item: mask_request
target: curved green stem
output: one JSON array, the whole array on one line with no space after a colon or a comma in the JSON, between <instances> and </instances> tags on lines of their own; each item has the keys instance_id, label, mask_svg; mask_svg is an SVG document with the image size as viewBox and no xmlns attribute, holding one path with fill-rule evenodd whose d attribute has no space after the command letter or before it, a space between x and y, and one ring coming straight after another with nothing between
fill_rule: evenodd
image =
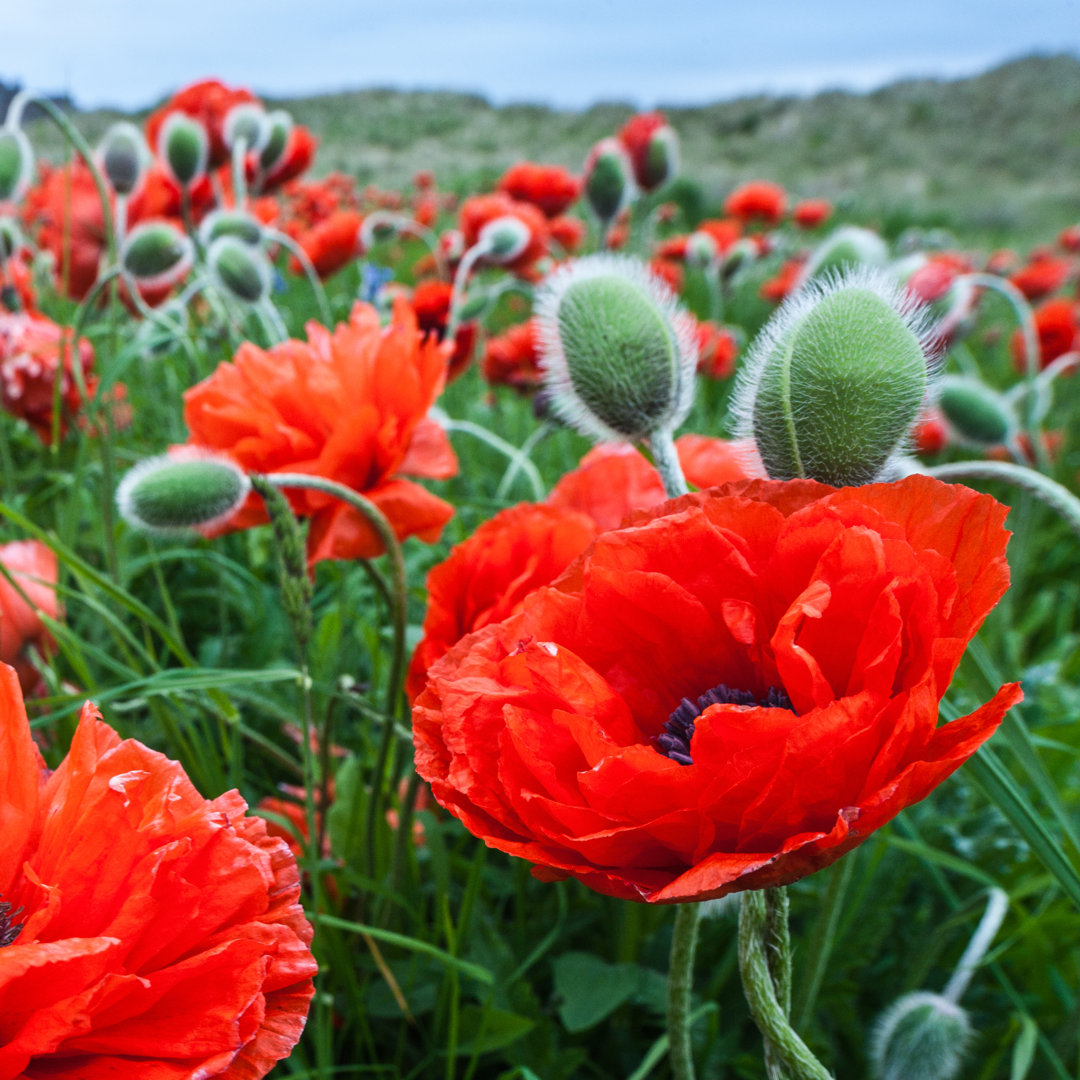
<instances>
[{"instance_id":1,"label":"curved green stem","mask_svg":"<svg viewBox=\"0 0 1080 1080\"><path fill-rule=\"evenodd\" d=\"M286 248L298 261L314 294L321 318L327 327L333 327L333 317L325 291L311 260L303 249L289 234L265 226L264 231L267 237Z\"/></svg>"},{"instance_id":2,"label":"curved green stem","mask_svg":"<svg viewBox=\"0 0 1080 1080\"><path fill-rule=\"evenodd\" d=\"M783 946L785 935L777 935L776 920L783 915L777 896L767 900L764 891L756 890L742 893L739 927L739 962L744 992L751 1014L765 1041L766 1061L770 1080L787 1077L797 1080L832 1080L831 1076L793 1029L788 1019L783 999L790 991L783 982L785 968L790 979L789 961L771 954Z\"/></svg>"},{"instance_id":3,"label":"curved green stem","mask_svg":"<svg viewBox=\"0 0 1080 1080\"><path fill-rule=\"evenodd\" d=\"M461 258L453 281L449 314L445 340L453 341L455 337L461 321L461 311L468 279L476 263L491 250L490 242L481 240L468 249Z\"/></svg>"},{"instance_id":4,"label":"curved green stem","mask_svg":"<svg viewBox=\"0 0 1080 1080\"><path fill-rule=\"evenodd\" d=\"M655 465L660 474L668 497L675 498L688 493L688 486L680 464L676 447L669 431L664 430L652 433L649 437L649 444Z\"/></svg>"},{"instance_id":5,"label":"curved green stem","mask_svg":"<svg viewBox=\"0 0 1080 1080\"><path fill-rule=\"evenodd\" d=\"M438 237L433 231L414 219L405 215L384 211L374 211L364 219L362 235L365 248L370 248L374 239L374 231L380 226L386 226L398 232L414 236L421 240L428 249L435 262L439 278L449 277L445 256L441 248Z\"/></svg>"},{"instance_id":6,"label":"curved green stem","mask_svg":"<svg viewBox=\"0 0 1080 1080\"><path fill-rule=\"evenodd\" d=\"M1001 481L1012 484L1030 493L1061 516L1080 538L1080 500L1063 486L1045 475L1033 469L1005 462L987 461L962 461L932 467L924 470L926 474L945 481L973 479Z\"/></svg>"},{"instance_id":7,"label":"curved green stem","mask_svg":"<svg viewBox=\"0 0 1080 1080\"><path fill-rule=\"evenodd\" d=\"M700 903L683 903L677 909L669 966L667 1011L670 1060L673 1080L694 1080L695 1074L692 1052L690 1015L692 996L694 962L701 911Z\"/></svg>"},{"instance_id":8,"label":"curved green stem","mask_svg":"<svg viewBox=\"0 0 1080 1080\"><path fill-rule=\"evenodd\" d=\"M536 467L527 457L523 457L521 450L481 426L468 421L453 419L440 412L433 410L439 421L448 432L458 431L472 435L506 456L511 463L516 463L529 481L536 501L542 501L546 495L543 481Z\"/></svg>"},{"instance_id":9,"label":"curved green stem","mask_svg":"<svg viewBox=\"0 0 1080 1080\"><path fill-rule=\"evenodd\" d=\"M503 499L509 490L518 474L527 464L531 464L531 452L541 440L551 432L552 426L549 421L543 421L530 435L510 460L497 488L495 495L496 499Z\"/></svg>"}]
</instances>

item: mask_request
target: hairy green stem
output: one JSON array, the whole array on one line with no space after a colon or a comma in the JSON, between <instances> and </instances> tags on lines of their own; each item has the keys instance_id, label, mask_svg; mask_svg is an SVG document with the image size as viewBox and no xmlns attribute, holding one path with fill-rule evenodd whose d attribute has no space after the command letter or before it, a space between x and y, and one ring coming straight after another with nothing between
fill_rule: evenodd
<instances>
[{"instance_id":1,"label":"hairy green stem","mask_svg":"<svg viewBox=\"0 0 1080 1080\"><path fill-rule=\"evenodd\" d=\"M691 1039L690 1010L692 997L694 961L701 911L700 903L683 903L677 907L670 959L668 982L668 1021L669 1053L673 1080L694 1080L695 1076Z\"/></svg>"},{"instance_id":2,"label":"hairy green stem","mask_svg":"<svg viewBox=\"0 0 1080 1080\"><path fill-rule=\"evenodd\" d=\"M660 474L666 492L669 498L676 498L687 493L688 489L671 433L665 429L651 433L648 440L655 465Z\"/></svg>"}]
</instances>

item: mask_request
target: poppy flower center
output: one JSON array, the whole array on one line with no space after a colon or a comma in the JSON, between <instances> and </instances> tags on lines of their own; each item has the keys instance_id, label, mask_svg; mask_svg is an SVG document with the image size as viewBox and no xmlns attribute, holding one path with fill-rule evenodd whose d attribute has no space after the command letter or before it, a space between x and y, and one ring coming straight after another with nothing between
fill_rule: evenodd
<instances>
[{"instance_id":1,"label":"poppy flower center","mask_svg":"<svg viewBox=\"0 0 1080 1080\"><path fill-rule=\"evenodd\" d=\"M11 904L0 900L0 948L12 945L23 928L23 923L13 923L13 919L24 909L20 907L13 912Z\"/></svg>"},{"instance_id":2,"label":"poppy flower center","mask_svg":"<svg viewBox=\"0 0 1080 1080\"><path fill-rule=\"evenodd\" d=\"M663 732L655 739L655 746L660 753L683 765L693 764L690 748L691 741L694 734L696 721L705 710L715 704L731 704L741 706L794 709L786 692L782 688L770 686L763 698L759 699L750 691L730 687L722 682L698 698L696 704L685 696L665 723Z\"/></svg>"}]
</instances>

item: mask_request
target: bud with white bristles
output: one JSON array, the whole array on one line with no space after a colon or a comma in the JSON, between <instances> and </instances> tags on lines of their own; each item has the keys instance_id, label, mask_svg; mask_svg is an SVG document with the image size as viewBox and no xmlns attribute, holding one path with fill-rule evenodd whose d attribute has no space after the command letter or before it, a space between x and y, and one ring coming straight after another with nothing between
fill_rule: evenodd
<instances>
[{"instance_id":1,"label":"bud with white bristles","mask_svg":"<svg viewBox=\"0 0 1080 1080\"><path fill-rule=\"evenodd\" d=\"M483 249L483 254L486 261L504 265L512 262L522 254L528 246L532 237L529 227L518 218L511 215L505 215L489 222L481 228L478 237L477 246Z\"/></svg>"},{"instance_id":2,"label":"bud with white bristles","mask_svg":"<svg viewBox=\"0 0 1080 1080\"><path fill-rule=\"evenodd\" d=\"M814 279L832 272L838 272L859 266L882 267L888 262L889 254L887 244L879 235L871 230L848 224L837 229L814 250L804 266L796 287L801 288Z\"/></svg>"},{"instance_id":3,"label":"bud with white bristles","mask_svg":"<svg viewBox=\"0 0 1080 1080\"><path fill-rule=\"evenodd\" d=\"M34 164L34 156L32 147L28 138L21 128L15 127L0 128L0 202L18 202L29 187L33 176Z\"/></svg>"},{"instance_id":4,"label":"bud with white bristles","mask_svg":"<svg viewBox=\"0 0 1080 1080\"><path fill-rule=\"evenodd\" d=\"M247 304L257 304L270 293L272 271L268 260L260 249L252 247L236 237L225 235L215 240L207 252L207 266L217 287L233 297Z\"/></svg>"},{"instance_id":5,"label":"bud with white bristles","mask_svg":"<svg viewBox=\"0 0 1080 1080\"><path fill-rule=\"evenodd\" d=\"M915 992L902 996L882 1015L875 1029L871 1057L876 1080L954 1080L959 1074L971 1036L971 1026L966 1013L959 1005L943 996L927 992Z\"/></svg>"},{"instance_id":6,"label":"bud with white bristles","mask_svg":"<svg viewBox=\"0 0 1080 1080\"><path fill-rule=\"evenodd\" d=\"M221 237L232 236L251 247L260 247L263 239L263 226L253 215L243 210L231 208L213 210L200 223L198 231L200 241L205 248Z\"/></svg>"},{"instance_id":7,"label":"bud with white bristles","mask_svg":"<svg viewBox=\"0 0 1080 1080\"><path fill-rule=\"evenodd\" d=\"M600 221L606 225L610 224L631 201L636 191L633 175L633 165L624 147L617 139L611 137L600 140L590 151L583 169L583 192L590 206Z\"/></svg>"},{"instance_id":8,"label":"bud with white bristles","mask_svg":"<svg viewBox=\"0 0 1080 1080\"><path fill-rule=\"evenodd\" d=\"M259 164L265 170L270 171L282 160L287 149L294 124L293 119L289 113L283 110L275 110L265 115L266 138L260 153Z\"/></svg>"},{"instance_id":9,"label":"bud with white bristles","mask_svg":"<svg viewBox=\"0 0 1080 1080\"><path fill-rule=\"evenodd\" d=\"M223 140L232 151L242 139L245 151L260 153L266 145L271 133L271 126L262 106L252 102L244 102L233 106L226 115L223 126Z\"/></svg>"},{"instance_id":10,"label":"bud with white bristles","mask_svg":"<svg viewBox=\"0 0 1080 1080\"><path fill-rule=\"evenodd\" d=\"M187 187L206 173L209 150L209 139L205 128L198 120L178 111L168 115L163 123L158 136L158 152L168 171L181 187Z\"/></svg>"},{"instance_id":11,"label":"bud with white bristles","mask_svg":"<svg viewBox=\"0 0 1080 1080\"><path fill-rule=\"evenodd\" d=\"M141 131L131 123L121 122L110 127L103 138L99 147L99 154L103 170L114 190L120 196L129 196L140 186L150 155Z\"/></svg>"},{"instance_id":12,"label":"bud with white bristles","mask_svg":"<svg viewBox=\"0 0 1080 1080\"><path fill-rule=\"evenodd\" d=\"M685 262L689 268L702 270L711 267L716 264L719 258L719 248L713 236L701 229L690 234L686 241Z\"/></svg>"},{"instance_id":13,"label":"bud with white bristles","mask_svg":"<svg viewBox=\"0 0 1080 1080\"><path fill-rule=\"evenodd\" d=\"M120 253L120 262L125 272L140 286L147 289L165 288L179 281L193 265L194 249L190 239L169 221L155 219L136 226L125 238Z\"/></svg>"}]
</instances>

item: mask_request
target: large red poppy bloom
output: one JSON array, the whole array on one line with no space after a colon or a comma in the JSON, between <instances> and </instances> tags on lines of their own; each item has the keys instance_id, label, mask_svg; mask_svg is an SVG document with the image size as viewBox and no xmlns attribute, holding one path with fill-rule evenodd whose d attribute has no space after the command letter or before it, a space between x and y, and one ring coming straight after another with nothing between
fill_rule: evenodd
<instances>
[{"instance_id":1,"label":"large red poppy bloom","mask_svg":"<svg viewBox=\"0 0 1080 1080\"><path fill-rule=\"evenodd\" d=\"M637 184L644 192L652 192L672 178L674 163L674 151L675 135L662 112L656 111L634 115L620 130L617 136L629 156Z\"/></svg>"},{"instance_id":2,"label":"large red poppy bloom","mask_svg":"<svg viewBox=\"0 0 1080 1080\"><path fill-rule=\"evenodd\" d=\"M225 453L245 469L264 473L297 472L332 479L363 494L386 515L399 538L415 535L433 542L453 513L454 508L405 476L444 479L456 473L458 463L443 429L426 415L444 385L448 348L423 335L406 300L395 302L392 324L383 330L373 307L357 303L349 320L330 331L315 323L308 323L308 341L289 340L266 351L246 342L233 359L185 394L185 417L190 433L189 444ZM308 559L375 557L384 550L376 534L359 512L328 494L294 489L287 494L295 512L311 519L308 535ZM250 527L267 520L262 502L254 495L228 522L227 530Z\"/></svg>"},{"instance_id":3,"label":"large red poppy bloom","mask_svg":"<svg viewBox=\"0 0 1080 1080\"><path fill-rule=\"evenodd\" d=\"M199 795L179 765L133 740L122 741L87 702L67 758L51 776L34 746L14 672L0 668L0 811L4 840L0 852L0 1034L0 1076L70 1080L174 1080L197 1077L256 1080L290 1052L302 1033L313 990L312 932L300 906L298 868L284 841L268 837L265 820L245 815L246 804L235 790L209 802Z\"/></svg>"},{"instance_id":4,"label":"large red poppy bloom","mask_svg":"<svg viewBox=\"0 0 1080 1080\"><path fill-rule=\"evenodd\" d=\"M937 729L938 705L970 637L1007 587L1005 507L968 489L916 475L898 483L837 490L811 481L751 481L686 496L639 514L624 528L604 534L554 585L534 592L522 612L467 637L435 664L414 707L416 765L439 802L489 845L532 861L542 879L573 877L606 894L651 902L702 900L741 890L789 883L832 862L952 773L992 732L1021 691L1011 684L973 714Z\"/></svg>"},{"instance_id":5,"label":"large red poppy bloom","mask_svg":"<svg viewBox=\"0 0 1080 1080\"><path fill-rule=\"evenodd\" d=\"M517 201L529 203L537 207L549 219L557 217L565 212L580 196L582 184L581 180L559 165L547 165L524 161L511 166L503 175L498 184L498 189Z\"/></svg>"}]
</instances>

